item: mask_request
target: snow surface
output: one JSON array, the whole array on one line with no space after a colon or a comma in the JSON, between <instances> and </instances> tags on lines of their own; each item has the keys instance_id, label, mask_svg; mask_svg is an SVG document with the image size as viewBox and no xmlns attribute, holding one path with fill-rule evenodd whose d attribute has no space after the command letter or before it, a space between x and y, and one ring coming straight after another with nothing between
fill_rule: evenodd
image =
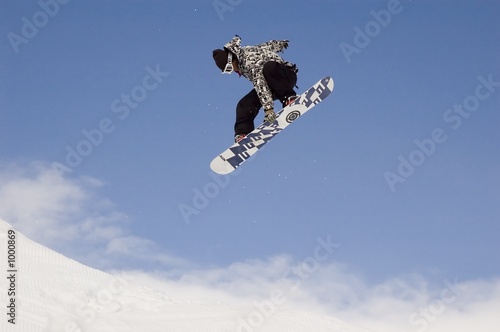
<instances>
[{"instance_id":1,"label":"snow surface","mask_svg":"<svg viewBox=\"0 0 500 332\"><path fill-rule=\"evenodd\" d=\"M27 238L15 230L8 224L0 219L0 260L5 276L0 279L0 298L4 312L1 316L0 331L33 332L68 332L101 331L108 332L147 331L198 332L225 331L238 332L303 331L318 332L322 331L341 332L368 332L368 330L355 327L332 317L312 313L289 310L274 310L271 300L279 302L279 293L274 298L261 302L261 306L249 312L247 308L228 304L216 299L209 301L190 298L173 298L168 292L156 290L86 266L64 256ZM9 272L8 259L8 233L10 229L15 231L15 273ZM9 323L9 305L11 298L15 300L15 324ZM11 285L8 277L15 274L15 286ZM9 295L8 289L15 290L15 295ZM180 292L172 290L176 295Z\"/></svg>"}]
</instances>

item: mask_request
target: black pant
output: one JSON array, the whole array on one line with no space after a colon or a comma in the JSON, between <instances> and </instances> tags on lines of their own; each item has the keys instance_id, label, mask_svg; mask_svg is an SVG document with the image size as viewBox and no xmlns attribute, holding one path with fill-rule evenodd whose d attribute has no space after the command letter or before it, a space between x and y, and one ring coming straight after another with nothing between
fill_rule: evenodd
<instances>
[{"instance_id":1,"label":"black pant","mask_svg":"<svg viewBox=\"0 0 500 332\"><path fill-rule=\"evenodd\" d=\"M273 100L278 100L282 101L287 97L292 96L296 94L293 89L297 81L297 73L289 67L274 61L268 61L263 68L263 74L272 93ZM253 89L238 102L236 110L235 134L247 134L255 129L254 120L258 113L262 105L255 89Z\"/></svg>"}]
</instances>

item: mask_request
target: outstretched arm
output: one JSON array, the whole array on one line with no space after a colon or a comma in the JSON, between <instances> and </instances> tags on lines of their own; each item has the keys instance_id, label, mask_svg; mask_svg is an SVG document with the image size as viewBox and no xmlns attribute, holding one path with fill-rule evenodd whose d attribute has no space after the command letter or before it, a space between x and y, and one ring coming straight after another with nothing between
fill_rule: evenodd
<instances>
[{"instance_id":1,"label":"outstretched arm","mask_svg":"<svg viewBox=\"0 0 500 332\"><path fill-rule=\"evenodd\" d=\"M257 47L264 48L265 48L273 52L282 52L283 50L288 48L288 45L289 41L287 40L271 40L271 41L257 45Z\"/></svg>"}]
</instances>

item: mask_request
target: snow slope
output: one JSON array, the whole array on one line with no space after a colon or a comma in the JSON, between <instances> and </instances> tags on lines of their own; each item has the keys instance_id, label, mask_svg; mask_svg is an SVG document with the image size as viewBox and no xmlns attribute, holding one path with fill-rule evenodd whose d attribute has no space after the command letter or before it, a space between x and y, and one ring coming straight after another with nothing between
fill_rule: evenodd
<instances>
[{"instance_id":1,"label":"snow slope","mask_svg":"<svg viewBox=\"0 0 500 332\"><path fill-rule=\"evenodd\" d=\"M172 298L166 291L161 292L114 276L81 264L32 241L16 231L7 223L0 219L0 261L4 275L0 280L0 297L3 310L0 331L33 332L47 331L78 332L90 331L119 332L135 331L210 332L243 332L296 331L367 332L367 330L357 328L333 318L311 313L277 309L273 302L280 302L280 294L263 301L251 311L246 307L220 302L217 298L210 301L184 298ZM15 257L9 256L9 239L11 252ZM15 265L9 267L9 262Z\"/></svg>"}]
</instances>

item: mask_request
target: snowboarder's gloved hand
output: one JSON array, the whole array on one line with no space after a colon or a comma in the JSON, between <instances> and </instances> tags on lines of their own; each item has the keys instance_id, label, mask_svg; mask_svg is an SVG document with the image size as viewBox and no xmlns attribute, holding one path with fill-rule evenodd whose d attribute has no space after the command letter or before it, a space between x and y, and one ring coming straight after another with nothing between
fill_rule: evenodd
<instances>
[{"instance_id":1,"label":"snowboarder's gloved hand","mask_svg":"<svg viewBox=\"0 0 500 332\"><path fill-rule=\"evenodd\" d=\"M264 122L274 123L272 122L276 121L276 113L275 113L273 108L269 108L271 109L265 110Z\"/></svg>"}]
</instances>

